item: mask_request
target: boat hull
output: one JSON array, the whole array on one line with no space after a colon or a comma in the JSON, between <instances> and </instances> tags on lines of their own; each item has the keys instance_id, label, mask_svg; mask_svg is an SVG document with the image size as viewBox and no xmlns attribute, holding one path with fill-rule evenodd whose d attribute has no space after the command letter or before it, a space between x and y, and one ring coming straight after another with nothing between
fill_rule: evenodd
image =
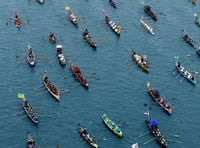
<instances>
[{"instance_id":1,"label":"boat hull","mask_svg":"<svg viewBox=\"0 0 200 148\"><path fill-rule=\"evenodd\" d=\"M153 99L156 103L157 101L158 106L159 104L161 108L165 110L168 114L171 114L172 112L171 104L170 104L163 98L158 94L158 95L153 93L153 92L157 91L153 89L150 83L151 82L147 82L147 85L148 91L150 95Z\"/></svg>"},{"instance_id":2,"label":"boat hull","mask_svg":"<svg viewBox=\"0 0 200 148\"><path fill-rule=\"evenodd\" d=\"M123 133L122 135L122 132L118 126L112 121L108 118L106 114L103 114L102 117L102 119L104 123L113 133L119 137L122 137Z\"/></svg>"},{"instance_id":3,"label":"boat hull","mask_svg":"<svg viewBox=\"0 0 200 148\"><path fill-rule=\"evenodd\" d=\"M57 87L48 80L47 82L46 77L48 79L46 72L45 75L43 77L43 83L45 87L48 91L56 100L60 101L60 92L57 88L57 93L54 93L50 88L51 85L51 88L53 84L55 87Z\"/></svg>"}]
</instances>

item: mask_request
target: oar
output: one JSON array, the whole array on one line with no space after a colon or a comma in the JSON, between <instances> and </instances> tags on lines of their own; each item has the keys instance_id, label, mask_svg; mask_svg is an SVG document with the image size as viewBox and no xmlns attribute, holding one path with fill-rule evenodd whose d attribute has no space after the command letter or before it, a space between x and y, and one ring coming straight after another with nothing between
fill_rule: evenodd
<instances>
[{"instance_id":1,"label":"oar","mask_svg":"<svg viewBox=\"0 0 200 148\"><path fill-rule=\"evenodd\" d=\"M171 142L178 143L182 144L184 142L179 141L169 140L169 139L166 141Z\"/></svg>"},{"instance_id":2,"label":"oar","mask_svg":"<svg viewBox=\"0 0 200 148\"><path fill-rule=\"evenodd\" d=\"M138 137L142 137L150 133L152 131L147 131L149 132L146 132L138 136Z\"/></svg>"},{"instance_id":3,"label":"oar","mask_svg":"<svg viewBox=\"0 0 200 148\"><path fill-rule=\"evenodd\" d=\"M102 80L99 78L87 78L87 80Z\"/></svg>"},{"instance_id":4,"label":"oar","mask_svg":"<svg viewBox=\"0 0 200 148\"><path fill-rule=\"evenodd\" d=\"M28 115L25 115L20 117L17 119L21 119L27 116Z\"/></svg>"},{"instance_id":5,"label":"oar","mask_svg":"<svg viewBox=\"0 0 200 148\"><path fill-rule=\"evenodd\" d=\"M21 112L20 112L16 114L13 114L16 116L21 114L25 112L23 111Z\"/></svg>"},{"instance_id":6,"label":"oar","mask_svg":"<svg viewBox=\"0 0 200 148\"><path fill-rule=\"evenodd\" d=\"M57 143L56 148L60 148L60 145L58 144Z\"/></svg>"},{"instance_id":7,"label":"oar","mask_svg":"<svg viewBox=\"0 0 200 148\"><path fill-rule=\"evenodd\" d=\"M182 82L183 81L184 77L179 81Z\"/></svg>"},{"instance_id":8,"label":"oar","mask_svg":"<svg viewBox=\"0 0 200 148\"><path fill-rule=\"evenodd\" d=\"M169 135L170 134L164 134L172 137L178 138L181 137L177 134Z\"/></svg>"},{"instance_id":9,"label":"oar","mask_svg":"<svg viewBox=\"0 0 200 148\"><path fill-rule=\"evenodd\" d=\"M147 144L155 140L156 138L157 137L153 137L153 138L143 143L146 144Z\"/></svg>"}]
</instances>

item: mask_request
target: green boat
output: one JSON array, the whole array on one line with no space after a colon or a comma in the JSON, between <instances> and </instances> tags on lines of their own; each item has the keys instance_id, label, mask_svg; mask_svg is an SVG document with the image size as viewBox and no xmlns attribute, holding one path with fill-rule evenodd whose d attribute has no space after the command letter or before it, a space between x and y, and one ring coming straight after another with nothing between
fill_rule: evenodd
<instances>
[{"instance_id":1,"label":"green boat","mask_svg":"<svg viewBox=\"0 0 200 148\"><path fill-rule=\"evenodd\" d=\"M114 132L117 136L122 137L122 132L118 126L117 127L117 123L116 125L112 120L111 121L105 113L104 115L103 113L102 118L106 126L112 131L113 131L113 134Z\"/></svg>"}]
</instances>

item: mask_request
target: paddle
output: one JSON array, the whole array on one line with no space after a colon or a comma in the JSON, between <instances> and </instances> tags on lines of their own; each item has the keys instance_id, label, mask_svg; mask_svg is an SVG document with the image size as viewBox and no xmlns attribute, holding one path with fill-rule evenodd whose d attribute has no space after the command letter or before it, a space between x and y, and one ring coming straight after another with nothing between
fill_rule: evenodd
<instances>
[{"instance_id":1,"label":"paddle","mask_svg":"<svg viewBox=\"0 0 200 148\"><path fill-rule=\"evenodd\" d=\"M146 144L147 144L155 140L156 138L157 137L153 137L153 138L143 143Z\"/></svg>"},{"instance_id":2,"label":"paddle","mask_svg":"<svg viewBox=\"0 0 200 148\"><path fill-rule=\"evenodd\" d=\"M178 138L181 137L177 134L169 135L170 134L164 134L172 137Z\"/></svg>"},{"instance_id":3,"label":"paddle","mask_svg":"<svg viewBox=\"0 0 200 148\"><path fill-rule=\"evenodd\" d=\"M138 136L138 137L142 137L150 133L152 131L147 131L149 132L146 132Z\"/></svg>"},{"instance_id":4,"label":"paddle","mask_svg":"<svg viewBox=\"0 0 200 148\"><path fill-rule=\"evenodd\" d=\"M178 143L182 144L184 142L179 141L169 140L169 139L166 141L171 142Z\"/></svg>"},{"instance_id":5,"label":"paddle","mask_svg":"<svg viewBox=\"0 0 200 148\"><path fill-rule=\"evenodd\" d=\"M25 112L23 111L21 112L20 112L16 114L13 114L16 116L21 114Z\"/></svg>"}]
</instances>

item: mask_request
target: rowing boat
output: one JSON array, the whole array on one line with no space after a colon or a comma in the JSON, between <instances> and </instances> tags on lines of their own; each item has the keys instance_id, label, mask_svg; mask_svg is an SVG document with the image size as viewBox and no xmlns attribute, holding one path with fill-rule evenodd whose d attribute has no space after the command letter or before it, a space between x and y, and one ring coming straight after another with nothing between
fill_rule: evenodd
<instances>
[{"instance_id":1,"label":"rowing boat","mask_svg":"<svg viewBox=\"0 0 200 148\"><path fill-rule=\"evenodd\" d=\"M194 4L196 4L197 0L189 0Z\"/></svg>"},{"instance_id":2,"label":"rowing boat","mask_svg":"<svg viewBox=\"0 0 200 148\"><path fill-rule=\"evenodd\" d=\"M88 43L88 44L94 48L96 48L97 44L96 46L96 41L91 37L87 29L84 29L83 34L82 32L83 37Z\"/></svg>"},{"instance_id":3,"label":"rowing boat","mask_svg":"<svg viewBox=\"0 0 200 148\"><path fill-rule=\"evenodd\" d=\"M147 31L153 35L155 35L155 33L153 31L153 27L152 27L146 23L144 21L144 17L142 16L140 20L140 22Z\"/></svg>"},{"instance_id":4,"label":"rowing boat","mask_svg":"<svg viewBox=\"0 0 200 148\"><path fill-rule=\"evenodd\" d=\"M196 47L195 49L197 54L200 56L200 47L197 49Z\"/></svg>"},{"instance_id":5,"label":"rowing boat","mask_svg":"<svg viewBox=\"0 0 200 148\"><path fill-rule=\"evenodd\" d=\"M154 100L155 101L162 107L160 108L163 108L166 112L167 110L167 113L171 114L172 112L171 104L166 101L166 99L164 99L164 98L160 96L160 94L158 90L154 90L150 83L151 82L147 82L147 86L149 93Z\"/></svg>"},{"instance_id":6,"label":"rowing boat","mask_svg":"<svg viewBox=\"0 0 200 148\"><path fill-rule=\"evenodd\" d=\"M196 84L197 80L196 82L196 74L199 72L189 72L186 68L181 65L180 60L179 62L177 58L177 60L175 66L179 73L185 78L193 84Z\"/></svg>"},{"instance_id":7,"label":"rowing boat","mask_svg":"<svg viewBox=\"0 0 200 148\"><path fill-rule=\"evenodd\" d=\"M122 133L121 129L116 125L118 124L115 124L111 119L110 120L106 114L103 114L102 117L102 119L107 127L115 134L120 137L122 137Z\"/></svg>"},{"instance_id":8,"label":"rowing boat","mask_svg":"<svg viewBox=\"0 0 200 148\"><path fill-rule=\"evenodd\" d=\"M47 75L47 73L46 71L43 77L43 82L45 87L48 91L55 99L59 101L60 99L60 90L55 86L56 85L52 83L49 79Z\"/></svg>"},{"instance_id":9,"label":"rowing boat","mask_svg":"<svg viewBox=\"0 0 200 148\"><path fill-rule=\"evenodd\" d=\"M81 72L81 71L79 67L74 65L72 61L70 59L69 64L70 68L72 72L75 77L81 84L82 85L86 88L88 88L89 84L88 86L88 83L86 79Z\"/></svg>"},{"instance_id":10,"label":"rowing boat","mask_svg":"<svg viewBox=\"0 0 200 148\"><path fill-rule=\"evenodd\" d=\"M66 61L64 55L62 51L62 45L58 45L56 46L57 52L58 53L56 53L59 60L59 63L62 65L60 66L65 66L66 65Z\"/></svg>"},{"instance_id":11,"label":"rowing boat","mask_svg":"<svg viewBox=\"0 0 200 148\"><path fill-rule=\"evenodd\" d=\"M78 25L78 21L77 16L75 16L73 12L68 5L67 7L66 5L65 9L68 13L68 16L71 21L74 25Z\"/></svg>"},{"instance_id":12,"label":"rowing boat","mask_svg":"<svg viewBox=\"0 0 200 148\"><path fill-rule=\"evenodd\" d=\"M189 45L194 46L196 42L197 41L194 41L183 29L182 31L182 37Z\"/></svg>"},{"instance_id":13,"label":"rowing boat","mask_svg":"<svg viewBox=\"0 0 200 148\"><path fill-rule=\"evenodd\" d=\"M106 16L105 15L105 20L106 22L114 32L118 35L120 35L121 29L122 27L121 26L116 24L110 17Z\"/></svg>"},{"instance_id":14,"label":"rowing boat","mask_svg":"<svg viewBox=\"0 0 200 148\"><path fill-rule=\"evenodd\" d=\"M197 25L200 26L200 19L196 13L194 15L195 19L196 20L194 20Z\"/></svg>"},{"instance_id":15,"label":"rowing boat","mask_svg":"<svg viewBox=\"0 0 200 148\"><path fill-rule=\"evenodd\" d=\"M53 32L49 32L49 39L53 44L56 43L56 37Z\"/></svg>"},{"instance_id":16,"label":"rowing boat","mask_svg":"<svg viewBox=\"0 0 200 148\"><path fill-rule=\"evenodd\" d=\"M21 26L21 20L18 14L17 13L16 9L14 12L15 20L15 24L17 28L20 28Z\"/></svg>"},{"instance_id":17,"label":"rowing boat","mask_svg":"<svg viewBox=\"0 0 200 148\"><path fill-rule=\"evenodd\" d=\"M28 135L27 140L27 148L36 148L36 144L31 135L28 131L27 133L27 137Z\"/></svg>"},{"instance_id":18,"label":"rowing boat","mask_svg":"<svg viewBox=\"0 0 200 148\"><path fill-rule=\"evenodd\" d=\"M159 126L158 128L158 123L157 121L150 118L149 114L148 113L147 118L145 121L150 132L151 132L152 136L153 136L155 137L157 142L161 147L166 148L167 148L168 144L167 145L167 141L164 136L160 131Z\"/></svg>"},{"instance_id":19,"label":"rowing boat","mask_svg":"<svg viewBox=\"0 0 200 148\"><path fill-rule=\"evenodd\" d=\"M33 67L34 67L36 62L35 57L35 55L31 46L30 43L28 43L27 48L28 48L27 53L27 60L30 66Z\"/></svg>"},{"instance_id":20,"label":"rowing boat","mask_svg":"<svg viewBox=\"0 0 200 148\"><path fill-rule=\"evenodd\" d=\"M153 20L157 21L157 17L155 13L154 13L149 5L145 5L144 8L145 13L147 13Z\"/></svg>"},{"instance_id":21,"label":"rowing boat","mask_svg":"<svg viewBox=\"0 0 200 148\"><path fill-rule=\"evenodd\" d=\"M112 7L117 8L116 4L113 0L109 0L109 3Z\"/></svg>"},{"instance_id":22,"label":"rowing boat","mask_svg":"<svg viewBox=\"0 0 200 148\"><path fill-rule=\"evenodd\" d=\"M43 4L44 4L44 1L46 0L36 0L38 3Z\"/></svg>"},{"instance_id":23,"label":"rowing boat","mask_svg":"<svg viewBox=\"0 0 200 148\"><path fill-rule=\"evenodd\" d=\"M24 94L20 94L19 92L18 97L18 98L22 99L22 103L24 110L27 115L31 120L33 123L37 124L39 121L37 113L35 111L30 104L27 99L26 99Z\"/></svg>"},{"instance_id":24,"label":"rowing boat","mask_svg":"<svg viewBox=\"0 0 200 148\"><path fill-rule=\"evenodd\" d=\"M98 148L98 146L96 142L87 131L86 128L81 127L80 124L79 124L77 128L78 131L81 137L88 143L93 147L96 148Z\"/></svg>"},{"instance_id":25,"label":"rowing boat","mask_svg":"<svg viewBox=\"0 0 200 148\"><path fill-rule=\"evenodd\" d=\"M138 54L134 51L132 51L132 57L136 62L145 72L149 72L148 60L146 55L144 56L142 56Z\"/></svg>"}]
</instances>

